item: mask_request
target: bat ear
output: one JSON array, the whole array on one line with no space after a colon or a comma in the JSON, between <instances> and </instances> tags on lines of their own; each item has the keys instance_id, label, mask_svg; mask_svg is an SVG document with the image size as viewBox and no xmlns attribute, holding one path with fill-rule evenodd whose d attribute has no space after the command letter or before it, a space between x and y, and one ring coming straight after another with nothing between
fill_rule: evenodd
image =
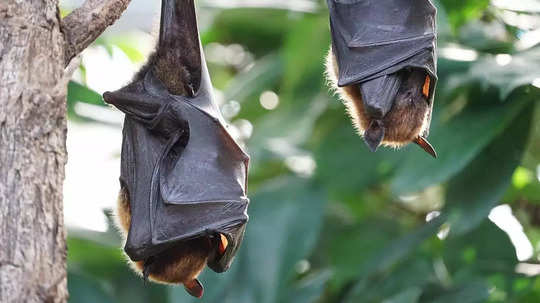
<instances>
[{"instance_id":1,"label":"bat ear","mask_svg":"<svg viewBox=\"0 0 540 303\"><path fill-rule=\"evenodd\" d=\"M122 89L114 92L106 92L103 94L103 98L106 103L113 105L125 113L131 115L138 117L143 118L151 119L159 110L160 105L158 103L149 101L150 95L146 94L131 92L126 92Z\"/></svg>"},{"instance_id":2,"label":"bat ear","mask_svg":"<svg viewBox=\"0 0 540 303\"><path fill-rule=\"evenodd\" d=\"M187 292L191 295L197 298L202 298L204 291L203 285L201 283L198 279L194 279L190 281L183 284Z\"/></svg>"},{"instance_id":3,"label":"bat ear","mask_svg":"<svg viewBox=\"0 0 540 303\"><path fill-rule=\"evenodd\" d=\"M424 138L420 136L419 135L413 142L420 146L421 148L435 158L437 158L437 154L435 150L431 144Z\"/></svg>"},{"instance_id":4,"label":"bat ear","mask_svg":"<svg viewBox=\"0 0 540 303\"><path fill-rule=\"evenodd\" d=\"M369 127L364 133L364 140L368 146L371 151L374 152L377 150L381 143L384 137L385 132L384 127L382 121L378 120L372 120Z\"/></svg>"}]
</instances>

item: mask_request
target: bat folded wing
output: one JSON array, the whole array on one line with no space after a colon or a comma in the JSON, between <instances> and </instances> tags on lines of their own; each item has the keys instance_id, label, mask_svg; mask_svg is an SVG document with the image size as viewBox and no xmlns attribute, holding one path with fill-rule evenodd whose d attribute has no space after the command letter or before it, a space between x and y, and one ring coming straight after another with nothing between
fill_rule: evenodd
<instances>
[{"instance_id":1,"label":"bat folded wing","mask_svg":"<svg viewBox=\"0 0 540 303\"><path fill-rule=\"evenodd\" d=\"M360 83L394 73L404 68L411 67L422 68L436 78L435 59L436 35L435 21L436 9L429 0L420 0L414 1L402 0L369 1L327 0L330 13L330 19L333 49L339 66L338 85L343 86Z\"/></svg>"},{"instance_id":2,"label":"bat folded wing","mask_svg":"<svg viewBox=\"0 0 540 303\"><path fill-rule=\"evenodd\" d=\"M214 270L220 272L227 270L242 240L247 219L247 209L249 201L246 196L247 172L249 158L233 139L224 127L219 111L206 112L206 109L215 107L207 88L207 77L203 77L203 85L195 98L170 95L149 72L144 79L136 82L116 92L104 94L104 99L126 113L123 135L121 174L122 185L126 188L130 198L131 222L125 248L126 253L134 261L144 260L166 249L176 242L204 236L212 237L219 234L227 236L229 244L224 254L211 256L208 265Z\"/></svg>"},{"instance_id":3,"label":"bat folded wing","mask_svg":"<svg viewBox=\"0 0 540 303\"><path fill-rule=\"evenodd\" d=\"M230 265L237 249L241 244L246 223L248 219L247 210L249 201L246 196L247 172L249 158L231 137L219 120L196 107L197 100L193 100L189 103L183 102L174 103L174 110L182 112L189 124L189 139L177 160L170 156L162 165L163 170L160 174L160 191L162 200L151 211L153 244L165 243L206 234L222 234L227 236L229 245L224 255L211 258L208 265L217 272L225 271Z\"/></svg>"}]
</instances>

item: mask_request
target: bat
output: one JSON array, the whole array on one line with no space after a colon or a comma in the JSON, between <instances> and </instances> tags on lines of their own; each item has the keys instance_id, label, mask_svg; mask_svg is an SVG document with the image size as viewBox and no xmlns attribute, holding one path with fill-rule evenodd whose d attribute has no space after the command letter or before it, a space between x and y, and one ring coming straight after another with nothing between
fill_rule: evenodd
<instances>
[{"instance_id":1,"label":"bat","mask_svg":"<svg viewBox=\"0 0 540 303\"><path fill-rule=\"evenodd\" d=\"M437 157L435 150L427 140L431 119L436 81L436 9L429 0L386 0L376 1L354 0L327 0L330 14L332 45L327 58L326 66L329 82L344 102L356 128L371 151L375 152L380 145L398 148L412 142L417 144L432 156Z\"/></svg>"},{"instance_id":2,"label":"bat","mask_svg":"<svg viewBox=\"0 0 540 303\"><path fill-rule=\"evenodd\" d=\"M162 0L161 19L159 41L155 52L130 84L116 91L103 93L104 100L125 113L121 158L120 189L117 208L117 222L125 240L124 251L132 262L132 268L151 281L170 284L183 284L188 293L199 298L203 296L203 286L197 277L207 265L217 273L228 270L241 244L248 219L247 210L249 200L246 196L248 163L249 157L228 133L225 122L212 96L212 86L199 39L195 9L193 0Z\"/></svg>"}]
</instances>

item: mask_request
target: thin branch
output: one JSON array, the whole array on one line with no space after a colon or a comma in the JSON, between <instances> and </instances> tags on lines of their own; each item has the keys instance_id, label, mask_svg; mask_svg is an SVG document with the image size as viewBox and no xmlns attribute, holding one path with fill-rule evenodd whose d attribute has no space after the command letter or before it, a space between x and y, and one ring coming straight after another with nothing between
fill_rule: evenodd
<instances>
[{"instance_id":1,"label":"thin branch","mask_svg":"<svg viewBox=\"0 0 540 303\"><path fill-rule=\"evenodd\" d=\"M76 9L62 20L62 29L65 39L65 65L67 66L71 60L80 53L98 37L106 28L114 23L118 19L128 6L131 0L86 0L82 6Z\"/></svg>"}]
</instances>

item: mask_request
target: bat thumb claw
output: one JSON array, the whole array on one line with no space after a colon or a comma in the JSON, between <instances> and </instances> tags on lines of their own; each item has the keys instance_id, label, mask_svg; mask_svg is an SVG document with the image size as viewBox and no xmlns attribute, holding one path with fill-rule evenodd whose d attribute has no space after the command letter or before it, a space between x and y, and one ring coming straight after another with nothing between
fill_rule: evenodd
<instances>
[{"instance_id":1,"label":"bat thumb claw","mask_svg":"<svg viewBox=\"0 0 540 303\"><path fill-rule=\"evenodd\" d=\"M435 150L431 144L424 138L420 136L417 138L416 138L413 142L418 145L425 151L432 156L432 157L437 158L437 154Z\"/></svg>"},{"instance_id":2,"label":"bat thumb claw","mask_svg":"<svg viewBox=\"0 0 540 303\"><path fill-rule=\"evenodd\" d=\"M228 245L228 240L226 236L222 234L219 234L220 238L219 237L218 250L219 254L222 255L226 252Z\"/></svg>"},{"instance_id":3,"label":"bat thumb claw","mask_svg":"<svg viewBox=\"0 0 540 303\"><path fill-rule=\"evenodd\" d=\"M194 297L198 298L202 298L202 297L204 293L204 288L200 281L198 279L194 279L192 280L184 283L184 286L187 292Z\"/></svg>"}]
</instances>

